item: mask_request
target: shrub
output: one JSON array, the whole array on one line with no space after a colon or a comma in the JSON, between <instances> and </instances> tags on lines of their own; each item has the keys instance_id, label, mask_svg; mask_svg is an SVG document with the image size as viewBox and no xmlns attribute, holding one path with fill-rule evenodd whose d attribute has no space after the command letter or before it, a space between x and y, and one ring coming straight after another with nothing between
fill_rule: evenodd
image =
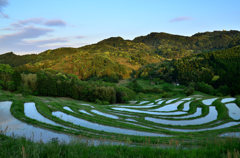
<instances>
[{"instance_id":1,"label":"shrub","mask_svg":"<svg viewBox=\"0 0 240 158\"><path fill-rule=\"evenodd\" d=\"M7 84L7 89L11 91L14 91L15 89L15 85L13 81L8 81Z\"/></svg>"},{"instance_id":2,"label":"shrub","mask_svg":"<svg viewBox=\"0 0 240 158\"><path fill-rule=\"evenodd\" d=\"M128 89L129 88L136 92L143 92L143 87L136 81L138 80L134 80L134 81L129 83L128 85Z\"/></svg>"},{"instance_id":3,"label":"shrub","mask_svg":"<svg viewBox=\"0 0 240 158\"><path fill-rule=\"evenodd\" d=\"M215 95L220 97L225 95L221 94L223 93L218 92L217 91Z\"/></svg>"},{"instance_id":4,"label":"shrub","mask_svg":"<svg viewBox=\"0 0 240 158\"><path fill-rule=\"evenodd\" d=\"M98 99L96 99L95 102L96 104L103 105L108 105L111 104L107 101L102 101Z\"/></svg>"},{"instance_id":5,"label":"shrub","mask_svg":"<svg viewBox=\"0 0 240 158\"><path fill-rule=\"evenodd\" d=\"M150 89L145 89L144 92L147 93L163 93L164 91L162 89L155 87Z\"/></svg>"},{"instance_id":6,"label":"shrub","mask_svg":"<svg viewBox=\"0 0 240 158\"><path fill-rule=\"evenodd\" d=\"M15 70L12 76L13 82L14 82L15 90L18 90L21 86L21 81L22 83L21 76L20 72L16 71Z\"/></svg>"},{"instance_id":7,"label":"shrub","mask_svg":"<svg viewBox=\"0 0 240 158\"><path fill-rule=\"evenodd\" d=\"M163 90L167 92L171 91L171 89L168 85L164 85L163 88Z\"/></svg>"},{"instance_id":8,"label":"shrub","mask_svg":"<svg viewBox=\"0 0 240 158\"><path fill-rule=\"evenodd\" d=\"M165 91L162 95L163 98L170 98L172 95L170 93L166 92Z\"/></svg>"},{"instance_id":9,"label":"shrub","mask_svg":"<svg viewBox=\"0 0 240 158\"><path fill-rule=\"evenodd\" d=\"M227 85L223 85L219 87L218 90L221 94L226 95L230 93L230 90L228 86Z\"/></svg>"},{"instance_id":10,"label":"shrub","mask_svg":"<svg viewBox=\"0 0 240 158\"><path fill-rule=\"evenodd\" d=\"M135 98L135 92L128 88L120 86L118 86L115 88L116 92L116 101L119 103L125 103L130 100Z\"/></svg>"},{"instance_id":11,"label":"shrub","mask_svg":"<svg viewBox=\"0 0 240 158\"><path fill-rule=\"evenodd\" d=\"M93 97L96 99L98 99L102 101L106 101L110 103L115 103L116 101L116 92L114 88L112 87L107 87L101 86L103 87L97 87L93 89Z\"/></svg>"},{"instance_id":12,"label":"shrub","mask_svg":"<svg viewBox=\"0 0 240 158\"><path fill-rule=\"evenodd\" d=\"M235 97L237 98L236 103L240 108L240 96Z\"/></svg>"},{"instance_id":13,"label":"shrub","mask_svg":"<svg viewBox=\"0 0 240 158\"><path fill-rule=\"evenodd\" d=\"M0 80L0 85L1 89L0 87L1 90L3 88L3 84L4 84L2 80Z\"/></svg>"},{"instance_id":14,"label":"shrub","mask_svg":"<svg viewBox=\"0 0 240 158\"><path fill-rule=\"evenodd\" d=\"M194 92L194 88L190 86L184 89L184 93L188 96L193 94Z\"/></svg>"},{"instance_id":15,"label":"shrub","mask_svg":"<svg viewBox=\"0 0 240 158\"><path fill-rule=\"evenodd\" d=\"M21 79L24 87L26 87L32 90L32 91L36 91L37 87L37 75L35 74L30 73L28 74L21 74Z\"/></svg>"},{"instance_id":16,"label":"shrub","mask_svg":"<svg viewBox=\"0 0 240 158\"><path fill-rule=\"evenodd\" d=\"M164 80L162 80L158 78L154 78L153 81L156 85L159 85L164 83Z\"/></svg>"},{"instance_id":17,"label":"shrub","mask_svg":"<svg viewBox=\"0 0 240 158\"><path fill-rule=\"evenodd\" d=\"M216 94L216 90L210 85L206 83L202 82L198 82L197 84L196 82L195 89L204 93L211 94L211 95L215 95Z\"/></svg>"},{"instance_id":18,"label":"shrub","mask_svg":"<svg viewBox=\"0 0 240 158\"><path fill-rule=\"evenodd\" d=\"M27 87L20 87L19 90L24 96L27 96L33 94L33 92Z\"/></svg>"},{"instance_id":19,"label":"shrub","mask_svg":"<svg viewBox=\"0 0 240 158\"><path fill-rule=\"evenodd\" d=\"M11 89L13 87L9 85L10 84L9 81L12 81L12 75L14 72L13 68L9 65L1 64L0 65L0 82L1 80L0 85L3 89L4 89L8 90L9 86L10 86Z\"/></svg>"}]
</instances>

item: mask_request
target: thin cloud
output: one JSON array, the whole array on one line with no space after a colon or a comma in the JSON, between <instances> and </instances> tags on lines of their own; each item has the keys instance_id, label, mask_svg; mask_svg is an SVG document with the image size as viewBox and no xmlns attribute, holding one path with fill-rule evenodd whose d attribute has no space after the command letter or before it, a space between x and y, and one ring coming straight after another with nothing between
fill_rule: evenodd
<instances>
[{"instance_id":1,"label":"thin cloud","mask_svg":"<svg viewBox=\"0 0 240 158\"><path fill-rule=\"evenodd\" d=\"M14 24L12 25L19 26L23 26L31 24L42 24L44 20L43 18L30 18L32 19L21 20Z\"/></svg>"},{"instance_id":2,"label":"thin cloud","mask_svg":"<svg viewBox=\"0 0 240 158\"><path fill-rule=\"evenodd\" d=\"M0 10L1 12L2 8L8 5L8 0L0 0Z\"/></svg>"},{"instance_id":3,"label":"thin cloud","mask_svg":"<svg viewBox=\"0 0 240 158\"><path fill-rule=\"evenodd\" d=\"M45 24L47 26L57 26L62 27L66 26L66 22L65 22L62 20L48 20L50 21L46 21Z\"/></svg>"},{"instance_id":4,"label":"thin cloud","mask_svg":"<svg viewBox=\"0 0 240 158\"><path fill-rule=\"evenodd\" d=\"M30 18L32 19L21 20L15 23L11 24L12 27L17 28L23 27L34 24L35 25L40 25L49 27L53 27L53 26L57 27L61 27L66 26L66 22L62 20L59 19L47 20L43 18Z\"/></svg>"},{"instance_id":5,"label":"thin cloud","mask_svg":"<svg viewBox=\"0 0 240 158\"><path fill-rule=\"evenodd\" d=\"M75 36L74 38L78 39L82 39L86 37L84 36Z\"/></svg>"},{"instance_id":6,"label":"thin cloud","mask_svg":"<svg viewBox=\"0 0 240 158\"><path fill-rule=\"evenodd\" d=\"M49 33L54 31L51 29L42 28L32 27L26 27L15 33L13 33L5 35L0 36L0 49L1 53L7 52L8 51L12 51L12 49L19 51L33 50L37 48L36 45L29 43L25 42L25 40L30 39L38 38L48 34Z\"/></svg>"},{"instance_id":7,"label":"thin cloud","mask_svg":"<svg viewBox=\"0 0 240 158\"><path fill-rule=\"evenodd\" d=\"M3 8L7 6L8 4L8 0L0 0L0 17L6 18L10 18L9 17L7 14L3 13Z\"/></svg>"},{"instance_id":8,"label":"thin cloud","mask_svg":"<svg viewBox=\"0 0 240 158\"><path fill-rule=\"evenodd\" d=\"M68 39L66 38L52 38L54 39L50 39L38 40L23 40L27 43L30 44L39 45L39 46L52 43L63 43L68 42Z\"/></svg>"},{"instance_id":9,"label":"thin cloud","mask_svg":"<svg viewBox=\"0 0 240 158\"><path fill-rule=\"evenodd\" d=\"M180 17L177 17L173 19L170 20L170 22L179 22L192 20L192 17L184 16Z\"/></svg>"},{"instance_id":10,"label":"thin cloud","mask_svg":"<svg viewBox=\"0 0 240 158\"><path fill-rule=\"evenodd\" d=\"M18 41L24 39L32 38L36 38L46 34L53 31L54 30L44 28L28 27L25 28L21 31L16 33L0 36L0 43L5 41L7 40L11 40Z\"/></svg>"},{"instance_id":11,"label":"thin cloud","mask_svg":"<svg viewBox=\"0 0 240 158\"><path fill-rule=\"evenodd\" d=\"M54 32L54 29L36 27L31 26L29 27L20 28L17 32L4 35L0 36L0 54L12 51L18 54L34 53L38 53L43 51L47 49L54 49L60 47L78 47L84 45L84 44L78 42L73 40L74 39L81 38L79 37L84 38L84 36L60 37L62 38L50 38L50 40L48 34Z\"/></svg>"},{"instance_id":12,"label":"thin cloud","mask_svg":"<svg viewBox=\"0 0 240 158\"><path fill-rule=\"evenodd\" d=\"M0 54L3 53L10 51L16 52L22 54L25 52L24 54L30 52L36 52L34 53L40 52L47 49L53 49L58 47L69 46L73 46L73 42L75 41L76 42L80 39L84 38L84 36L60 37L62 38L55 37L57 38L49 38L51 34L48 34L54 32L58 29L55 27L63 27L67 26L66 22L62 20L58 19L33 18L29 18L31 19L20 20L14 23L13 23L6 28L0 29L2 30L6 30L7 34L0 35Z\"/></svg>"}]
</instances>

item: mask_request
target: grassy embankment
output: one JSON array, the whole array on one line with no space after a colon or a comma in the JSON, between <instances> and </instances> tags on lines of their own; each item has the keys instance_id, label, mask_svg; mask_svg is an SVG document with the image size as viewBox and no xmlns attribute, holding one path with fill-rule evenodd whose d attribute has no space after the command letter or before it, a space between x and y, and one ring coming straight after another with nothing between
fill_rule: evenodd
<instances>
[{"instance_id":1,"label":"grassy embankment","mask_svg":"<svg viewBox=\"0 0 240 158\"><path fill-rule=\"evenodd\" d=\"M5 158L5 157L14 158L37 158L41 157L44 158L48 157L51 158L72 157L70 158L79 157L105 157L103 158L111 157L109 158L118 157L126 158L135 157L154 157L154 158L158 157L165 158L163 157L184 158L191 158L195 157L204 158L210 158L232 157L237 158L240 156L239 152L240 146L240 141L233 139L229 139L225 141L219 140L214 141L216 142L205 142L205 146L200 148L196 148L186 149L174 147L170 148L162 148L140 147L118 146L88 146L84 144L76 144L72 143L68 144L60 144L54 141L46 144L40 143L35 143L28 141L24 139L15 139L0 135L0 157Z\"/></svg>"}]
</instances>

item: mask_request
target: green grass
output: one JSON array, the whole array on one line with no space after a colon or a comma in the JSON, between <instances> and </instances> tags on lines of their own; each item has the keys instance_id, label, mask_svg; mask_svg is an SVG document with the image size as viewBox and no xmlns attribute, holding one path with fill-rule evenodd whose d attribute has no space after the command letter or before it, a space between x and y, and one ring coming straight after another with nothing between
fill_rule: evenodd
<instances>
[{"instance_id":1,"label":"green grass","mask_svg":"<svg viewBox=\"0 0 240 158\"><path fill-rule=\"evenodd\" d=\"M240 96L237 96L237 97L236 101L235 101L238 106L240 107Z\"/></svg>"},{"instance_id":2,"label":"green grass","mask_svg":"<svg viewBox=\"0 0 240 158\"><path fill-rule=\"evenodd\" d=\"M184 93L184 89L187 88L183 85L177 85L169 83L162 81L160 83L149 80L139 79L136 80L136 81L139 86L142 87L142 92L137 93L136 98L136 100L143 101L141 100L146 100L153 101L160 98L169 98L186 97L188 96ZM198 91L193 91L195 92L191 95L200 95L206 97L211 97L211 95L203 93ZM131 81L126 81L119 85L126 86L130 83L130 82Z\"/></svg>"},{"instance_id":3,"label":"green grass","mask_svg":"<svg viewBox=\"0 0 240 158\"><path fill-rule=\"evenodd\" d=\"M85 144L74 143L66 144L61 144L56 141L53 141L45 144L41 143L34 143L26 140L22 138L17 138L15 139L0 135L0 157L3 158L61 158L90 158L94 157L105 158L129 158L138 157L142 158L146 157L151 158L172 158L209 158L236 157L236 158L240 156L239 152L240 146L240 142L238 139L216 140L214 142L210 142L206 141L205 146L198 148L193 146L188 148L183 148L179 142L173 141L168 143L174 146L168 147L164 147L158 146L154 147L146 146L139 147L129 146L111 146L107 145L93 146L89 146Z\"/></svg>"}]
</instances>

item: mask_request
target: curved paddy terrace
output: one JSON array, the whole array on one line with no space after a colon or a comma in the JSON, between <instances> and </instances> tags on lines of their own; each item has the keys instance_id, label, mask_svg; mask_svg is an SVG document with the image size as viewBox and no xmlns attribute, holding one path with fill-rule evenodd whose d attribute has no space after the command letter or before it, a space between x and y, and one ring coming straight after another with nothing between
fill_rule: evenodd
<instances>
[{"instance_id":1,"label":"curved paddy terrace","mask_svg":"<svg viewBox=\"0 0 240 158\"><path fill-rule=\"evenodd\" d=\"M99 105L91 103L86 103L71 99L62 99L48 97L48 101L44 101L44 98L38 99L41 97L17 98L11 97L7 101L7 97L0 102L0 130L7 135L23 136L35 141L42 141L46 142L56 138L60 141L68 142L74 139L89 140L104 140L111 143L116 142L121 142L114 144L119 144L127 140L131 142L142 142L148 139L153 142L157 142L161 143L170 139L197 139L212 137L219 138L231 136L238 137L240 122L240 109L236 102L236 98L218 98L214 97L210 98L203 97L200 99L192 96L184 98L161 98L152 101L148 100L140 101L129 104L113 105ZM237 133L235 135L231 133Z\"/></svg>"}]
</instances>

